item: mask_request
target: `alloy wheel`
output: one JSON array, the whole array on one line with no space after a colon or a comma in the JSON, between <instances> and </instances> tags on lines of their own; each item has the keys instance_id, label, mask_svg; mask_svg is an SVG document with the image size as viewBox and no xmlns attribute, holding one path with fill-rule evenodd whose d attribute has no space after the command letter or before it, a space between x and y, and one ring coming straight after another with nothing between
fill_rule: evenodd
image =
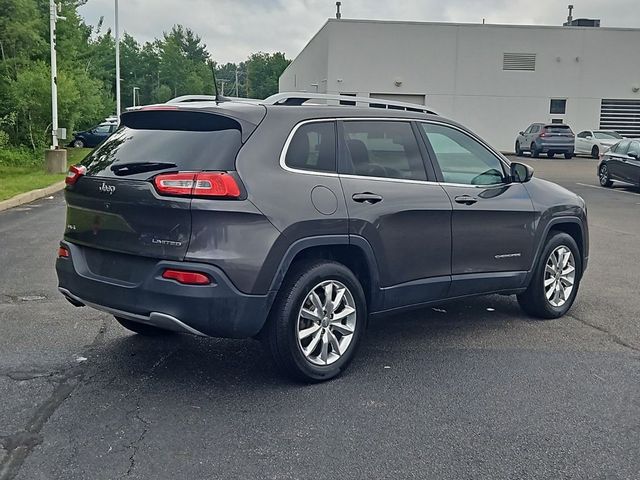
<instances>
[{"instance_id":1,"label":"alloy wheel","mask_svg":"<svg viewBox=\"0 0 640 480\"><path fill-rule=\"evenodd\" d=\"M608 167L606 165L602 165L600 169L599 176L600 183L602 186L606 186L609 181Z\"/></svg>"},{"instance_id":2,"label":"alloy wheel","mask_svg":"<svg viewBox=\"0 0 640 480\"><path fill-rule=\"evenodd\" d=\"M567 302L570 297L574 287L576 270L575 265L575 259L573 254L567 246L561 245L552 251L546 263L544 277L544 290L547 301L554 307L561 307Z\"/></svg>"},{"instance_id":3,"label":"alloy wheel","mask_svg":"<svg viewBox=\"0 0 640 480\"><path fill-rule=\"evenodd\" d=\"M296 333L299 347L306 359L314 365L325 366L336 362L348 349L354 337L357 315L354 297L347 287L339 281L329 280L316 285L306 296L298 315Z\"/></svg>"}]
</instances>

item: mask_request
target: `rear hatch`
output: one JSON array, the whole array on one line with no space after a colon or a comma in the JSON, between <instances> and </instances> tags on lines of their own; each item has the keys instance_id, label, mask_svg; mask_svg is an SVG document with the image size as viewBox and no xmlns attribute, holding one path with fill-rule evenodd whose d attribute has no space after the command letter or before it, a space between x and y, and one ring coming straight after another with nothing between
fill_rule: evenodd
<instances>
[{"instance_id":1,"label":"rear hatch","mask_svg":"<svg viewBox=\"0 0 640 480\"><path fill-rule=\"evenodd\" d=\"M122 127L93 152L75 170L79 172L69 183L65 193L68 206L65 239L73 243L87 247L87 260L101 250L161 259L183 260L188 248L192 225L190 206L194 196L197 172L228 172L223 174L203 174L231 177L239 184L234 172L236 156L243 143L263 117L254 113L252 122L222 114L175 107L159 107L122 115ZM239 193L235 192L232 199L239 199ZM164 177L171 181L160 182Z\"/></svg>"},{"instance_id":2,"label":"rear hatch","mask_svg":"<svg viewBox=\"0 0 640 480\"><path fill-rule=\"evenodd\" d=\"M558 144L566 145L574 142L574 134L571 129L568 125L558 124L551 124L545 126L541 135L544 139L545 143Z\"/></svg>"}]
</instances>

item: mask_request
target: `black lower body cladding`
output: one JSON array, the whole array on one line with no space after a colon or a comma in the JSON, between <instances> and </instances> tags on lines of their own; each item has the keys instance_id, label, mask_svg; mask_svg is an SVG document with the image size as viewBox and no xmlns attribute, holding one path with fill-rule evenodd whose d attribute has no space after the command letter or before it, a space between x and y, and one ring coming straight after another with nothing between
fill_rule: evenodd
<instances>
[{"instance_id":1,"label":"black lower body cladding","mask_svg":"<svg viewBox=\"0 0 640 480\"><path fill-rule=\"evenodd\" d=\"M258 295L248 295L240 292L220 269L206 264L168 261L146 262L145 272L138 271L134 279L129 281L103 276L92 270L86 260L85 248L65 241L62 245L70 251L70 257L57 259L56 266L61 292L76 303L80 302L104 311L153 324L155 319L176 320L188 328L182 330L216 337L233 338L247 338L256 335L262 328L273 300L274 294ZM203 272L213 280L210 285L186 285L161 277L164 270L170 268Z\"/></svg>"}]
</instances>

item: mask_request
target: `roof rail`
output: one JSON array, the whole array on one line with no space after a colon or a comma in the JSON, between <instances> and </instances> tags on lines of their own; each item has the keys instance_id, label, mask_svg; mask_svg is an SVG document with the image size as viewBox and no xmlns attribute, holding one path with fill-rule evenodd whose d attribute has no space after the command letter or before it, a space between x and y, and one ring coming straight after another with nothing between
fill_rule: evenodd
<instances>
[{"instance_id":1,"label":"roof rail","mask_svg":"<svg viewBox=\"0 0 640 480\"><path fill-rule=\"evenodd\" d=\"M182 103L192 102L196 102L217 101L217 97L214 95L185 95L176 97L166 102L167 104Z\"/></svg>"},{"instance_id":2,"label":"roof rail","mask_svg":"<svg viewBox=\"0 0 640 480\"><path fill-rule=\"evenodd\" d=\"M382 108L392 108L434 115L438 115L436 112L422 105L410 103L393 101L376 98L331 94L327 94L300 92L286 92L273 95L262 101L263 104L270 105L281 105L300 106L311 100L321 100L330 101L351 102L346 105L351 105L353 102L366 104L371 107L385 106Z\"/></svg>"},{"instance_id":3,"label":"roof rail","mask_svg":"<svg viewBox=\"0 0 640 480\"><path fill-rule=\"evenodd\" d=\"M239 97L233 97L209 95L184 95L182 96L176 97L166 102L168 104L186 103L193 102L220 102L231 101L253 103L258 103L262 101L258 99Z\"/></svg>"}]
</instances>

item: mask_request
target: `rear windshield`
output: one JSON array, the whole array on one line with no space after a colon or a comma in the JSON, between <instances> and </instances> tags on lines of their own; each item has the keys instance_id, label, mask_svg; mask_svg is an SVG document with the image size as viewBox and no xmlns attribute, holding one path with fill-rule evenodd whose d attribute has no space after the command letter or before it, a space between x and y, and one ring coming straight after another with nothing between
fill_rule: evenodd
<instances>
[{"instance_id":1,"label":"rear windshield","mask_svg":"<svg viewBox=\"0 0 640 480\"><path fill-rule=\"evenodd\" d=\"M570 127L566 125L547 125L546 127L545 125L545 130L550 133L570 133L571 131Z\"/></svg>"},{"instance_id":2,"label":"rear windshield","mask_svg":"<svg viewBox=\"0 0 640 480\"><path fill-rule=\"evenodd\" d=\"M87 176L113 177L126 175L135 178L147 178L156 174L160 171L176 171L235 170L235 157L242 145L241 126L235 120L222 116L208 113L167 111L150 111L125 114L122 119L123 125L108 139L90 154L82 163L87 169ZM122 168L125 164L129 168Z\"/></svg>"}]
</instances>

